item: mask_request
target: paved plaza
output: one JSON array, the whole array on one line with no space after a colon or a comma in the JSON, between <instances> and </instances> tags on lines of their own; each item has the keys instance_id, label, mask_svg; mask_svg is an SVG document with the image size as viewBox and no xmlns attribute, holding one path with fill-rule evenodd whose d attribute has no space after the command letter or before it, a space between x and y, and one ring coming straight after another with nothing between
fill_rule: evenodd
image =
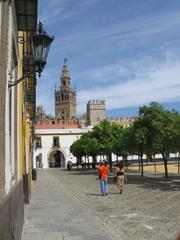
<instances>
[{"instance_id":1,"label":"paved plaza","mask_svg":"<svg viewBox=\"0 0 180 240\"><path fill-rule=\"evenodd\" d=\"M31 203L25 207L25 223L23 233L22 240L80 240L135 240L133 239L142 240L148 239L155 240L174 240L177 232L180 230L180 178L177 176L170 176L170 180L165 182L163 176L150 174L147 174L142 183L138 173L128 173L128 182L125 186L125 190L123 194L119 193L111 175L109 179L109 195L104 197L100 195L99 182L96 171L92 170L74 170L69 172L64 169L50 169L48 170L42 170L38 171L38 180L34 182Z\"/></svg>"}]
</instances>

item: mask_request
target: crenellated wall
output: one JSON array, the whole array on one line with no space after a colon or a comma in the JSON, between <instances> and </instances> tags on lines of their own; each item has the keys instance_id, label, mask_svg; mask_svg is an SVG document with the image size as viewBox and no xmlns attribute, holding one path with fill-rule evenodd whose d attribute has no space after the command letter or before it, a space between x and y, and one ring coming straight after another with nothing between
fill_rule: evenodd
<instances>
[{"instance_id":1,"label":"crenellated wall","mask_svg":"<svg viewBox=\"0 0 180 240\"><path fill-rule=\"evenodd\" d=\"M131 125L135 120L135 117L121 117L119 118L106 118L109 122L114 123L116 123L122 125L123 127L127 127Z\"/></svg>"},{"instance_id":2,"label":"crenellated wall","mask_svg":"<svg viewBox=\"0 0 180 240\"><path fill-rule=\"evenodd\" d=\"M88 100L87 107L87 125L95 126L96 125L101 121L106 118L106 105L105 100L90 100L89 102Z\"/></svg>"}]
</instances>

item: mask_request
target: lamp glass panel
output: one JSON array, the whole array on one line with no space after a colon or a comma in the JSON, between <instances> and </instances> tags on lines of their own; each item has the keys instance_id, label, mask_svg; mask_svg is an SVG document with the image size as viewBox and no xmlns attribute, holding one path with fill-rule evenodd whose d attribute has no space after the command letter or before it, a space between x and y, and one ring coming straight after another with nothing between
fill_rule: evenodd
<instances>
[{"instance_id":1,"label":"lamp glass panel","mask_svg":"<svg viewBox=\"0 0 180 240\"><path fill-rule=\"evenodd\" d=\"M36 61L41 61L41 60L45 62L46 62L46 61L48 54L50 46L53 40L53 39L46 35L42 35L38 36L37 35L33 37L32 46L33 44L33 52L35 60Z\"/></svg>"},{"instance_id":2,"label":"lamp glass panel","mask_svg":"<svg viewBox=\"0 0 180 240\"><path fill-rule=\"evenodd\" d=\"M43 43L43 47L42 58L46 61L49 51L51 44L53 40L53 39L48 36L45 35Z\"/></svg>"}]
</instances>

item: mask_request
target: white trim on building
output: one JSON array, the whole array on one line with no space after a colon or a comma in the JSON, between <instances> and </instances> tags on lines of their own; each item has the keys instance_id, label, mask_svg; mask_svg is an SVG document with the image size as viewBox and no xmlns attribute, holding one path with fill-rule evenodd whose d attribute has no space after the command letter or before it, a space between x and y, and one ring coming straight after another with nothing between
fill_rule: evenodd
<instances>
[{"instance_id":1,"label":"white trim on building","mask_svg":"<svg viewBox=\"0 0 180 240\"><path fill-rule=\"evenodd\" d=\"M15 134L16 128L15 124L16 126L15 115L16 117L15 109L16 105L15 101L16 97L15 93L16 89L14 88L8 88L8 82L12 80L10 76L16 77L16 71L18 59L17 58L18 49L16 41L17 41L16 36L16 31L15 27L16 21L12 4L11 3L8 7L8 37L7 54L7 58L6 81L6 95L5 120L5 173L6 171L5 178L5 190L7 194L15 183L15 163L16 159L15 155L17 143L15 140L16 132ZM1 7L0 10L1 12Z\"/></svg>"}]
</instances>

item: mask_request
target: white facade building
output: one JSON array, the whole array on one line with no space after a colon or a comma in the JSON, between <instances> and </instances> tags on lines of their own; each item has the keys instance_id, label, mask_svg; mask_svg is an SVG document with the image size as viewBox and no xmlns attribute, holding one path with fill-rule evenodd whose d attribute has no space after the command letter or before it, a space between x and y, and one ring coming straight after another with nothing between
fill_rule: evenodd
<instances>
[{"instance_id":1,"label":"white facade building","mask_svg":"<svg viewBox=\"0 0 180 240\"><path fill-rule=\"evenodd\" d=\"M92 126L84 128L79 127L75 128L72 124L72 128L64 127L59 127L59 129L57 125L52 125L46 126L48 125L37 126L35 131L36 139L36 145L34 148L34 155L33 168L44 167L42 168L59 167L66 167L69 159L72 163L76 163L77 161L76 157L73 156L70 151L70 146L77 140L85 133L92 130ZM122 157L118 157L114 154L112 154L112 160L113 162L117 160L122 160ZM138 160L137 154L132 156L128 156L127 160ZM162 158L162 154L156 154L156 158ZM102 156L98 156L96 161L102 160ZM171 159L177 156L174 154L170 154ZM146 160L146 155L143 155L143 159ZM92 158L90 156L89 160L92 162ZM83 161L85 162L85 158L83 157Z\"/></svg>"},{"instance_id":2,"label":"white facade building","mask_svg":"<svg viewBox=\"0 0 180 240\"><path fill-rule=\"evenodd\" d=\"M36 127L35 133L36 137L36 144L34 152L34 159L33 166L34 168L43 166L43 168L47 168L56 166L57 167L64 167L67 165L67 161L71 159L72 163L76 163L76 159L70 152L70 147L74 141L75 141L81 137L83 133L86 133L92 129L91 127L83 128L47 128L42 126L41 128Z\"/></svg>"}]
</instances>

